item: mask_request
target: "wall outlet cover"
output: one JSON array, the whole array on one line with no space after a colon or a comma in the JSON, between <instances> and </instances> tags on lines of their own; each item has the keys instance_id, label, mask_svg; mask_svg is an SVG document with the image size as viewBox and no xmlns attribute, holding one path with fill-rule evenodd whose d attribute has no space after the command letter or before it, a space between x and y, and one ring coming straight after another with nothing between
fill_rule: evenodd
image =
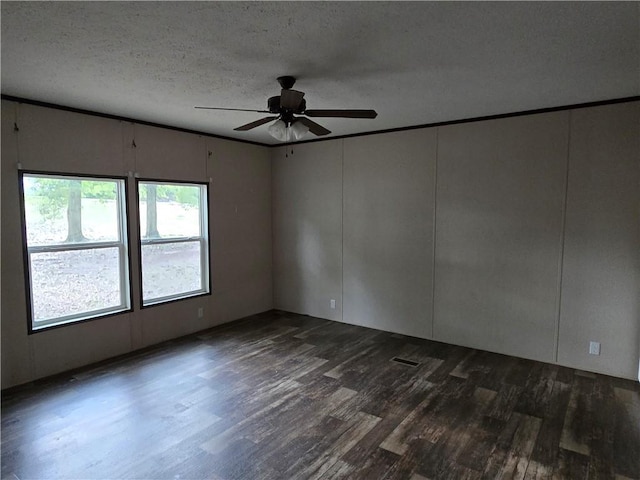
<instances>
[{"instance_id":1,"label":"wall outlet cover","mask_svg":"<svg viewBox=\"0 0 640 480\"><path fill-rule=\"evenodd\" d=\"M600 355L600 344L599 342L591 341L589 345L589 354L594 355Z\"/></svg>"}]
</instances>

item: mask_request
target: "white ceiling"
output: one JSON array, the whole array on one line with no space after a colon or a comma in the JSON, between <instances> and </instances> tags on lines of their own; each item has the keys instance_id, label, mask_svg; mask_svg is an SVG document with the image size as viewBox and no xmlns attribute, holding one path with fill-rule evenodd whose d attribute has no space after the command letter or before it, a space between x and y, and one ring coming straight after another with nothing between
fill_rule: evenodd
<instances>
[{"instance_id":1,"label":"white ceiling","mask_svg":"<svg viewBox=\"0 0 640 480\"><path fill-rule=\"evenodd\" d=\"M640 2L152 2L1 2L2 94L268 144L278 143L267 134L267 124L248 132L233 132L233 128L265 116L258 113L195 110L195 105L265 110L267 97L279 94L278 75L294 75L299 79L294 88L306 92L307 108L374 108L379 114L375 120L316 119L335 136L640 95Z\"/></svg>"}]
</instances>

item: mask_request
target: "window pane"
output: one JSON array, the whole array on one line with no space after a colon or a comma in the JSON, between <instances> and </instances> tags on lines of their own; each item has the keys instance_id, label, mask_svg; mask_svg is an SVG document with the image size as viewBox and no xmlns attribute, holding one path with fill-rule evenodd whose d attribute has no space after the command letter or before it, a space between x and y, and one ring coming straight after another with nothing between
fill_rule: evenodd
<instances>
[{"instance_id":1,"label":"window pane","mask_svg":"<svg viewBox=\"0 0 640 480\"><path fill-rule=\"evenodd\" d=\"M30 174L24 172L21 176L23 191L25 239L29 266L31 328L35 330L52 325L77 321L125 310L130 306L128 255L125 214L125 183L123 179L80 177L69 175ZM107 245L95 245L104 241Z\"/></svg>"},{"instance_id":2,"label":"window pane","mask_svg":"<svg viewBox=\"0 0 640 480\"><path fill-rule=\"evenodd\" d=\"M114 247L97 249L58 252L34 253L30 255L31 265L32 315L35 322L71 315L80 315L92 311L121 306L119 256L119 249Z\"/></svg>"},{"instance_id":3,"label":"window pane","mask_svg":"<svg viewBox=\"0 0 640 480\"><path fill-rule=\"evenodd\" d=\"M90 241L117 241L119 237L118 219L119 213L117 194L117 181L96 179L88 180L49 176L24 175L23 179L26 227L28 246L38 246L65 243L80 243Z\"/></svg>"},{"instance_id":4,"label":"window pane","mask_svg":"<svg viewBox=\"0 0 640 480\"><path fill-rule=\"evenodd\" d=\"M140 219L141 257L142 292L143 305L162 302L209 291L208 270L208 250L206 206L202 204L202 199L206 198L207 184L190 184L150 181L138 181ZM198 238L185 243L184 238Z\"/></svg>"},{"instance_id":5,"label":"window pane","mask_svg":"<svg viewBox=\"0 0 640 480\"><path fill-rule=\"evenodd\" d=\"M140 231L142 238L149 239L156 238L197 237L201 235L200 226L200 199L203 186L197 185L160 184L152 182L140 182L139 187Z\"/></svg>"},{"instance_id":6,"label":"window pane","mask_svg":"<svg viewBox=\"0 0 640 480\"><path fill-rule=\"evenodd\" d=\"M147 245L142 245L142 263L143 297L145 303L154 299L193 292L203 291L203 278L201 266L201 245L199 241L189 242Z\"/></svg>"}]
</instances>

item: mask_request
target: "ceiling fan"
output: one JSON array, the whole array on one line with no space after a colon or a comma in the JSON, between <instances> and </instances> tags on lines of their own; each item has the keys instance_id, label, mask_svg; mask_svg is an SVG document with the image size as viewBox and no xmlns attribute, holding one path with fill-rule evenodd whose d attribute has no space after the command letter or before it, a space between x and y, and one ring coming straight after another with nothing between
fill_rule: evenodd
<instances>
[{"instance_id":1,"label":"ceiling fan","mask_svg":"<svg viewBox=\"0 0 640 480\"><path fill-rule=\"evenodd\" d=\"M233 129L237 131L247 131L275 120L273 124L269 126L269 133L275 138L282 141L289 141L293 138L297 140L309 131L318 137L331 133L329 130L306 117L356 118L365 119L375 119L378 113L374 110L350 109L345 110L331 109L307 109L303 92L291 89L297 80L291 76L282 76L277 78L282 89L279 96L270 97L267 102L268 110L258 110L196 106L195 109L203 109L237 111L244 111L260 113L268 113L276 116L268 116Z\"/></svg>"}]
</instances>

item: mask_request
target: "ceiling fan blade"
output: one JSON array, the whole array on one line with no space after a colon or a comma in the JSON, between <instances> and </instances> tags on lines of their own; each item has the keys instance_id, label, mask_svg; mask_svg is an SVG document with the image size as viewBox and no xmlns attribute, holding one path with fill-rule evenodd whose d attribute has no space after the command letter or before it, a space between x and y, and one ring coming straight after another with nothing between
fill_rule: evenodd
<instances>
[{"instance_id":1,"label":"ceiling fan blade","mask_svg":"<svg viewBox=\"0 0 640 480\"><path fill-rule=\"evenodd\" d=\"M221 110L226 111L243 111L247 112L264 113L271 113L267 110L260 110L240 109L230 108L212 107L198 106L193 107L196 109Z\"/></svg>"},{"instance_id":2,"label":"ceiling fan blade","mask_svg":"<svg viewBox=\"0 0 640 480\"><path fill-rule=\"evenodd\" d=\"M304 93L299 91L288 89L282 89L280 97L280 107L286 109L293 110L297 110L301 103L304 97Z\"/></svg>"},{"instance_id":3,"label":"ceiling fan blade","mask_svg":"<svg viewBox=\"0 0 640 480\"><path fill-rule=\"evenodd\" d=\"M270 117L265 117L261 119L255 121L241 126L234 129L236 131L246 131L262 125L278 118L277 116L272 116Z\"/></svg>"},{"instance_id":4,"label":"ceiling fan blade","mask_svg":"<svg viewBox=\"0 0 640 480\"><path fill-rule=\"evenodd\" d=\"M372 119L377 117L377 112L374 110L358 110L360 109L350 110L313 109L311 110L305 110L304 115L311 117L330 117L353 118L361 118Z\"/></svg>"},{"instance_id":5,"label":"ceiling fan blade","mask_svg":"<svg viewBox=\"0 0 640 480\"><path fill-rule=\"evenodd\" d=\"M302 123L307 126L312 133L318 136L326 135L331 133L331 131L311 120L307 118L301 117L297 117L296 120Z\"/></svg>"}]
</instances>

